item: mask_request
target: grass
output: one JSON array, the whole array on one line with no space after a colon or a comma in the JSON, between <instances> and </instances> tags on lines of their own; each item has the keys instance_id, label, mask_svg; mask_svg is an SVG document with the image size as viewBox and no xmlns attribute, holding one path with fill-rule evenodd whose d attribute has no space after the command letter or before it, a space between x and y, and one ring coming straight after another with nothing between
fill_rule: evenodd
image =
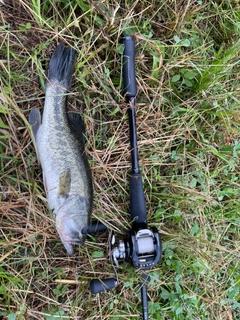
<instances>
[{"instance_id":1,"label":"grass","mask_svg":"<svg viewBox=\"0 0 240 320\"><path fill-rule=\"evenodd\" d=\"M13 2L5 0L1 2L2 14L0 56L1 69L0 120L1 201L0 314L1 319L98 319L138 319L141 311L140 292L136 289L138 272L124 262L118 269L121 284L113 291L93 297L88 290L91 278L114 275L107 257L107 234L89 239L84 247L72 257L67 256L57 236L53 220L46 204L40 168L37 162L27 120L30 109L43 106L45 73L51 53L57 44L62 42L77 49L77 63L69 108L81 111L86 125L87 149L92 169L95 193L93 217L105 222L121 239L130 226L129 211L128 175L131 167L126 109L122 95L120 35L124 32L135 35L137 49L136 62L138 90L137 118L140 166L143 174L149 225L158 227L163 243L163 257L158 266L150 271L151 281L148 289L150 319L202 319L239 320L240 299L239 254L240 192L239 175L240 127L239 123L240 87L239 57L240 49L240 7L238 1L157 1L117 2L113 0L98 2L80 0L73 2L62 0L55 1L19 0Z\"/></svg>"}]
</instances>

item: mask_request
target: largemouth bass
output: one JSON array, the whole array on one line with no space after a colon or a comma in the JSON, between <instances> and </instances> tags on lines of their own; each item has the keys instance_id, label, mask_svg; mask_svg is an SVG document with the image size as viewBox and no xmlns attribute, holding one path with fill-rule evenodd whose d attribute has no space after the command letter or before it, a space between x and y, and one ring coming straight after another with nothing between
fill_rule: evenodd
<instances>
[{"instance_id":1,"label":"largemouth bass","mask_svg":"<svg viewBox=\"0 0 240 320\"><path fill-rule=\"evenodd\" d=\"M67 100L67 95L71 85L75 62L75 50L71 48L67 48L61 43L55 50L50 60L46 87L46 91L44 108L42 120L39 109L33 109L29 115L29 122L32 128L36 150L43 172L43 179L45 191L47 196L48 204L54 215L56 220L56 228L61 240L69 255L74 254L74 245L83 245L89 225L92 208L93 196L92 182L90 169L84 148L83 124L80 114L68 113L66 108Z\"/></svg>"}]
</instances>

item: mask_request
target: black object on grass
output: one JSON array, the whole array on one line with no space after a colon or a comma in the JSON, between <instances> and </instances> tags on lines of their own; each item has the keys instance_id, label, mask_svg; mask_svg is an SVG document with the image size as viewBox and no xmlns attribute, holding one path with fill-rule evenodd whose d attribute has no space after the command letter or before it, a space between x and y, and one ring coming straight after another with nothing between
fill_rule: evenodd
<instances>
[{"instance_id":1,"label":"black object on grass","mask_svg":"<svg viewBox=\"0 0 240 320\"><path fill-rule=\"evenodd\" d=\"M162 250L160 237L156 227L148 228L147 219L147 214L141 173L139 169L136 126L135 107L135 103L137 92L135 69L135 41L131 36L121 38L124 45L124 49L122 61L123 67L122 71L124 87L123 93L128 104L128 112L130 135L131 158L132 164L132 169L130 177L130 211L132 222L132 227L125 240L120 240L118 246L114 246L116 237L112 236L110 246L110 256L111 262L118 266L118 260L121 258L131 262L134 267L141 270L141 276L142 280L140 284L141 289L142 309L143 320L148 320L147 284L150 278L145 272L156 265L160 261ZM104 279L95 279L91 281L91 292L95 294L114 288L119 283L116 270L113 264L116 275L116 279L112 278Z\"/></svg>"}]
</instances>

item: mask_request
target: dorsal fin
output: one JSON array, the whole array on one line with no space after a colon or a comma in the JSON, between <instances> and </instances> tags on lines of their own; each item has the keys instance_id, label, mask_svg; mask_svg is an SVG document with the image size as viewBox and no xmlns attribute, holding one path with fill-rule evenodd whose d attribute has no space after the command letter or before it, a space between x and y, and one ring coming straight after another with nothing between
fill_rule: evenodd
<instances>
[{"instance_id":1,"label":"dorsal fin","mask_svg":"<svg viewBox=\"0 0 240 320\"><path fill-rule=\"evenodd\" d=\"M67 113L67 116L69 124L74 131L74 132L76 135L78 140L84 144L85 142L85 135L84 137L85 131L85 127L84 122L80 114L76 113Z\"/></svg>"}]
</instances>

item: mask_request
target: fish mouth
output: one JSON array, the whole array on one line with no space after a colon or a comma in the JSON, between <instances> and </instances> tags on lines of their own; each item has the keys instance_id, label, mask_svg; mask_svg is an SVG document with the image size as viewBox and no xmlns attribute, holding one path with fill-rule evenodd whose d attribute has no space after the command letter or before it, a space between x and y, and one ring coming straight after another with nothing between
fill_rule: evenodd
<instances>
[{"instance_id":1,"label":"fish mouth","mask_svg":"<svg viewBox=\"0 0 240 320\"><path fill-rule=\"evenodd\" d=\"M85 242L81 239L65 239L64 242L68 243L66 244L74 245L78 245L82 246L84 243Z\"/></svg>"},{"instance_id":2,"label":"fish mouth","mask_svg":"<svg viewBox=\"0 0 240 320\"><path fill-rule=\"evenodd\" d=\"M72 256L74 253L74 245L70 244L69 245L66 241L65 243L61 238L61 240L69 256Z\"/></svg>"},{"instance_id":3,"label":"fish mouth","mask_svg":"<svg viewBox=\"0 0 240 320\"><path fill-rule=\"evenodd\" d=\"M72 214L69 219L69 215L65 214L65 216L61 216L61 217L58 221L58 217L57 216L56 224L56 228L62 243L66 249L69 255L72 255L74 252L74 246L81 246L84 244L87 234L82 233L82 229L84 232L86 228L87 230L87 226L83 226L79 225L78 221L75 221L78 219L75 219L75 215ZM78 216L76 213L76 217L78 218Z\"/></svg>"},{"instance_id":4,"label":"fish mouth","mask_svg":"<svg viewBox=\"0 0 240 320\"><path fill-rule=\"evenodd\" d=\"M68 254L71 256L74 254L74 247L75 245L80 246L82 246L84 244L84 240L82 239L73 238L75 239L71 238L64 238L60 236L61 241L65 248Z\"/></svg>"}]
</instances>

